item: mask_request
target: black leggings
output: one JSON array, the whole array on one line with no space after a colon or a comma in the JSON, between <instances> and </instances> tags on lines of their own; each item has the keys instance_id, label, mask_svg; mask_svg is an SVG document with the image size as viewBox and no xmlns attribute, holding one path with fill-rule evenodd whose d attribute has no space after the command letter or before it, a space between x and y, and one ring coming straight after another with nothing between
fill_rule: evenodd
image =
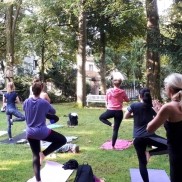
<instances>
[{"instance_id":1,"label":"black leggings","mask_svg":"<svg viewBox=\"0 0 182 182\"><path fill-rule=\"evenodd\" d=\"M104 113L99 117L100 121L104 122L103 123L108 125L110 126L113 124L109 121L108 120L108 119L113 118L114 118L114 126L112 140L112 145L114 148L118 135L118 131L123 118L123 111L121 110L106 110L106 112Z\"/></svg>"},{"instance_id":2,"label":"black leggings","mask_svg":"<svg viewBox=\"0 0 182 182\"><path fill-rule=\"evenodd\" d=\"M176 145L175 146L173 145L168 144L169 155L170 171L170 178L171 182L181 182L182 180L182 147L178 141L176 141Z\"/></svg>"},{"instance_id":3,"label":"black leggings","mask_svg":"<svg viewBox=\"0 0 182 182\"><path fill-rule=\"evenodd\" d=\"M65 144L66 144L67 140L66 139L63 135L52 130L49 136L44 139L44 141L53 142L43 151L42 151L45 156L46 156L53 152ZM40 140L39 140L28 138L29 143L33 154L33 167L35 175L37 181L41 181L40 172L40 158L39 154L41 150L40 144Z\"/></svg>"},{"instance_id":4,"label":"black leggings","mask_svg":"<svg viewBox=\"0 0 182 182\"><path fill-rule=\"evenodd\" d=\"M139 168L141 176L144 182L149 182L149 180L147 168L147 162L145 152L148 145L149 145L157 147L158 148L149 151L150 156L155 155L159 155L166 154L168 153L167 146L167 141L166 139L159 136L155 135L155 137L138 137L134 139L133 143L137 153L139 164Z\"/></svg>"},{"instance_id":5,"label":"black leggings","mask_svg":"<svg viewBox=\"0 0 182 182\"><path fill-rule=\"evenodd\" d=\"M59 121L59 117L56 115L50 114L46 114L46 118L50 120L51 124L55 123ZM51 121L52 120L54 121Z\"/></svg>"}]
</instances>

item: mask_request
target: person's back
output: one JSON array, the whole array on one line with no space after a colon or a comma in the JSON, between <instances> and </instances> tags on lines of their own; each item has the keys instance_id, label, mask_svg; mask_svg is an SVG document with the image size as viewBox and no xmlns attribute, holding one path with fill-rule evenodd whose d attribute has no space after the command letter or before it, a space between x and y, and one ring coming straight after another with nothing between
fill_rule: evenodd
<instances>
[{"instance_id":1,"label":"person's back","mask_svg":"<svg viewBox=\"0 0 182 182\"><path fill-rule=\"evenodd\" d=\"M116 88L112 88L108 89L107 93L106 94L106 98L107 104L108 102L107 108L111 110L122 110L124 100L126 102L130 101L129 100L129 99L126 94L125 91L119 88L115 87Z\"/></svg>"},{"instance_id":2,"label":"person's back","mask_svg":"<svg viewBox=\"0 0 182 182\"><path fill-rule=\"evenodd\" d=\"M145 108L145 104L142 102L135 102L137 103L133 103L127 108L128 110L133 112L134 123L133 132L133 136L134 138L138 137L149 136L153 135L155 133L148 133L146 130L147 125L153 118L156 114L152 107L151 107L147 109Z\"/></svg>"}]
</instances>

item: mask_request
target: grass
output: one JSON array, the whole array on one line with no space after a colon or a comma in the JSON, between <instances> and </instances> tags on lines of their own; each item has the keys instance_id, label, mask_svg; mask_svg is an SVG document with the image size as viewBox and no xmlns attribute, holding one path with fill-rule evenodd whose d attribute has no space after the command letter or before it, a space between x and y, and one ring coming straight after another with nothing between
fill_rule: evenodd
<instances>
[{"instance_id":1,"label":"grass","mask_svg":"<svg viewBox=\"0 0 182 182\"><path fill-rule=\"evenodd\" d=\"M68 104L60 104L54 105L57 111L57 115L60 116L60 120L57 124L63 124L65 127L54 129L66 136L78 136L78 139L73 142L79 145L80 149L80 154L66 153L59 153L55 159L50 159L63 164L64 163L71 159L76 159L80 165L85 162L91 165L94 173L97 177L106 179L106 182L130 182L129 168L138 168L138 162L136 153L132 144L128 149L121 151L111 151L100 149L100 146L106 141L111 139L112 133L112 129L98 120L100 114L104 112L105 108L98 107L88 108L82 109L74 107L73 102ZM30 149L28 145L15 145L1 144L0 142L0 182L25 182L34 176L32 165L32 154ZM148 168L159 169L164 169L169 175L169 168L168 155L159 156L151 157ZM132 140L133 120L123 120L119 132L119 139L123 139ZM66 122L68 119L68 117L62 117L70 112L74 112L78 113L79 119L79 125L73 128L67 128ZM21 122L13 124L12 128L12 132L13 136L21 133L26 126L25 122ZM0 130L6 130L6 115L4 112L0 112ZM165 136L165 132L163 128L160 128L156 133L162 136ZM70 177L67 182L73 182L76 174L76 170ZM5 135L0 137L0 140L6 139L9 136Z\"/></svg>"}]
</instances>

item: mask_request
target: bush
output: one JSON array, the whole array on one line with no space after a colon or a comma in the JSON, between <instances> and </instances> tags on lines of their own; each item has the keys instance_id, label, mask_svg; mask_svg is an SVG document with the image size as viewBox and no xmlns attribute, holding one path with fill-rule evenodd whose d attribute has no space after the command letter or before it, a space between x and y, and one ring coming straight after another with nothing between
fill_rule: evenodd
<instances>
[{"instance_id":1,"label":"bush","mask_svg":"<svg viewBox=\"0 0 182 182\"><path fill-rule=\"evenodd\" d=\"M48 92L49 98L51 99L51 103L58 103L69 102L73 101L73 99L69 97L62 95L58 96L54 94L56 93L52 92Z\"/></svg>"}]
</instances>

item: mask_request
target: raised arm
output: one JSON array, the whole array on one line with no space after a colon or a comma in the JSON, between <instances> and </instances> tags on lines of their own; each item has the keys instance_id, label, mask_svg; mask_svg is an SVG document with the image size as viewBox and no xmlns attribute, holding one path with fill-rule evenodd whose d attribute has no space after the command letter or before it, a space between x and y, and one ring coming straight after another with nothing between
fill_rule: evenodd
<instances>
[{"instance_id":1,"label":"raised arm","mask_svg":"<svg viewBox=\"0 0 182 182\"><path fill-rule=\"evenodd\" d=\"M163 105L160 110L159 110L157 114L152 121L148 123L147 128L146 127L147 132L152 133L150 132L155 132L163 123L164 125L164 122L168 120L169 116L171 111L170 112L170 107L166 104L167 105Z\"/></svg>"}]
</instances>

